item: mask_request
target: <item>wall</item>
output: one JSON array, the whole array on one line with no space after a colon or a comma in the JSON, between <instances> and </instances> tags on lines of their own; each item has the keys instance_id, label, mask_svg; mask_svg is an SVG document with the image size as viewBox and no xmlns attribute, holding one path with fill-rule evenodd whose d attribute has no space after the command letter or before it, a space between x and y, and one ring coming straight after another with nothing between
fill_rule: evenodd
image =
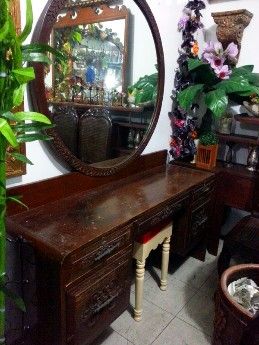
<instances>
[{"instance_id":1,"label":"wall","mask_svg":"<svg viewBox=\"0 0 259 345\"><path fill-rule=\"evenodd\" d=\"M181 35L177 32L176 28L179 17L184 6L188 0L147 0L157 22L161 35L165 58L165 89L161 112L159 120L153 135L144 153L148 153L163 149L168 148L171 131L168 118L168 113L171 108L171 100L170 98L173 87L174 71L177 66L178 47L181 45ZM246 8L255 14L250 25L245 31L243 41L243 47L240 57L240 64L248 64L255 63L257 71L259 68L259 61L257 57L258 44L257 40L256 24L259 13L259 4L258 0L212 0L207 5L207 10L202 12L204 16L203 20L206 28L208 28L205 33L209 37L215 36L215 26L210 14L213 11L220 11L241 8ZM26 175L20 178L14 178L9 180L8 185L23 184L59 175L67 171L55 161L41 143L37 143L26 144L28 157L34 162L34 166L28 166ZM34 16L34 22L35 24L46 2L46 0L33 0ZM145 56L138 62L145 67L145 61L149 58ZM22 9L24 9L25 0L21 0L22 4Z\"/></svg>"}]
</instances>

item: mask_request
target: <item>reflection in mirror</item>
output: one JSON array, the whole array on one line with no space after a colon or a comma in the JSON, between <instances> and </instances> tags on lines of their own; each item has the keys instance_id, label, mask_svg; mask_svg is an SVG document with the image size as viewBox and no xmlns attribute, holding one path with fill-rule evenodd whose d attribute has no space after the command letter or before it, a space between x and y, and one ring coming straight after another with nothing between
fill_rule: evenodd
<instances>
[{"instance_id":1,"label":"reflection in mirror","mask_svg":"<svg viewBox=\"0 0 259 345\"><path fill-rule=\"evenodd\" d=\"M86 0L77 1L77 5L67 6L59 13L49 41L52 46L66 55L66 63L62 65L54 61L51 67L45 72L45 89L50 115L56 126L56 130L69 151L83 162L98 167L108 167L116 165L128 158L138 148L148 129L151 122L157 98L157 92L158 74L156 69L157 61L156 50L151 31L144 15L133 0L125 0L122 5L89 5Z\"/></svg>"}]
</instances>

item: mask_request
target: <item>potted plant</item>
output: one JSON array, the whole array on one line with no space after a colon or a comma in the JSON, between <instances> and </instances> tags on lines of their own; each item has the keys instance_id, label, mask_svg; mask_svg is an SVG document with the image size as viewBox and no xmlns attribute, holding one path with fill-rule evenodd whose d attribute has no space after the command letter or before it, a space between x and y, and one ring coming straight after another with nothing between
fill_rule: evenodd
<instances>
[{"instance_id":1,"label":"potted plant","mask_svg":"<svg viewBox=\"0 0 259 345\"><path fill-rule=\"evenodd\" d=\"M203 134L199 136L199 142L197 152L196 162L196 166L202 168L210 170L216 166L216 162L218 149L218 139L214 132L208 132Z\"/></svg>"},{"instance_id":2,"label":"potted plant","mask_svg":"<svg viewBox=\"0 0 259 345\"><path fill-rule=\"evenodd\" d=\"M26 163L32 164L28 158L17 151L20 143L29 142L36 140L46 140L51 139L41 131L51 126L50 120L42 114L34 112L16 111L23 102L24 93L27 83L35 78L33 67L27 66L25 62L42 62L48 64L50 60L45 52L56 53L57 58L63 58L63 55L55 51L50 47L46 45L34 44L25 45L24 42L31 31L33 19L32 12L31 0L26 0L27 7L26 12L26 23L21 34L17 34L13 20L9 12L10 0L0 0L0 65L0 344L5 344L5 294L13 297L14 301L20 308L25 309L21 299L12 295L12 294L6 287L6 233L5 224L6 206L8 201L14 201L23 204L19 198L12 197L8 197L6 191L6 158L8 154L16 159ZM11 152L7 151L8 145L14 149Z\"/></svg>"},{"instance_id":3,"label":"potted plant","mask_svg":"<svg viewBox=\"0 0 259 345\"><path fill-rule=\"evenodd\" d=\"M206 127L207 132L213 131L213 124L214 120L219 118L226 113L228 105L230 100L235 101L251 96L252 94L259 95L259 75L253 72L254 66L250 65L239 67L234 67L236 63L236 59L238 55L238 47L232 41L224 51L220 42L208 42L200 58L191 58L187 60L187 67L191 77L190 86L179 92L178 99L180 107L187 111L191 112L191 106L204 102L207 110L202 119L201 128L201 133L204 133L203 127Z\"/></svg>"}]
</instances>

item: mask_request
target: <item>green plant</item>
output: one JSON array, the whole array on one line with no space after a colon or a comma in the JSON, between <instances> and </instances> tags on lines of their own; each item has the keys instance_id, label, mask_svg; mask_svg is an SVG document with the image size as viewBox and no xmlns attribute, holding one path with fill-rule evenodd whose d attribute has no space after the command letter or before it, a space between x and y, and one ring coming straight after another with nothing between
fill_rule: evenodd
<instances>
[{"instance_id":1,"label":"green plant","mask_svg":"<svg viewBox=\"0 0 259 345\"><path fill-rule=\"evenodd\" d=\"M154 104L156 100L157 94L157 85L158 75L159 74L155 73L150 75L144 75L146 76L140 78L136 83L131 86L128 87L129 101L134 104L137 105L148 102Z\"/></svg>"},{"instance_id":2,"label":"green plant","mask_svg":"<svg viewBox=\"0 0 259 345\"><path fill-rule=\"evenodd\" d=\"M239 97L248 97L253 94L259 94L259 74L253 72L254 66L250 65L235 68L231 68L238 53L237 46L231 43L224 52L220 43L214 43L210 42L205 49L201 58L193 59L188 59L188 70L191 76L192 84L178 94L178 100L181 108L189 111L192 104L199 102L200 98L203 98L208 109L210 109L214 118L219 118L226 112L229 100L235 100Z\"/></svg>"},{"instance_id":3,"label":"green plant","mask_svg":"<svg viewBox=\"0 0 259 345\"><path fill-rule=\"evenodd\" d=\"M6 206L8 201L14 201L23 205L22 201L17 197L8 197L6 193L6 157L8 154L25 163L32 164L30 160L25 156L19 153L17 149L20 143L29 142L36 140L50 140L48 136L42 133L43 130L51 126L50 120L42 114L35 112L15 111L15 109L21 105L23 101L26 84L35 78L33 67L27 66L25 62L37 62L50 63L50 59L45 52L51 53L55 52L52 48L46 45L34 44L24 45L23 43L31 31L33 19L32 11L31 0L26 0L26 23L23 30L20 35L17 35L14 23L9 11L10 0L0 0L0 108L0 344L5 344L5 339L4 335L5 327L5 295L12 297L14 301L23 311L25 307L22 300L18 297L13 295L6 287L6 233L5 224ZM8 153L6 148L10 145L14 148L13 152ZM57 53L57 59L63 56Z\"/></svg>"},{"instance_id":4,"label":"green plant","mask_svg":"<svg viewBox=\"0 0 259 345\"><path fill-rule=\"evenodd\" d=\"M207 146L212 145L216 145L218 143L218 139L214 132L207 132L209 133L205 133L201 135L200 135L199 139L199 143L202 145Z\"/></svg>"}]
</instances>

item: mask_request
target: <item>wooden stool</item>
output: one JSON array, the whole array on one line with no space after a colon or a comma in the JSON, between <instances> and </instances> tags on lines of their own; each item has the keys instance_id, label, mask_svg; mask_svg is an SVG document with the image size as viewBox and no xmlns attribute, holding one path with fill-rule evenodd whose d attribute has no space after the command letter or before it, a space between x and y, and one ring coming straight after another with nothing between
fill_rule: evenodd
<instances>
[{"instance_id":1,"label":"wooden stool","mask_svg":"<svg viewBox=\"0 0 259 345\"><path fill-rule=\"evenodd\" d=\"M144 281L145 267L145 263L146 259L152 250L156 249L159 244L163 244L162 247L162 259L161 270L160 289L164 291L167 287L167 279L169 259L170 243L170 238L172 234L172 224L171 222L168 224L163 226L153 228L147 233L137 238L134 244L133 256L136 260L135 292L135 300L134 317L135 321L140 321L142 317L143 285Z\"/></svg>"}]
</instances>

